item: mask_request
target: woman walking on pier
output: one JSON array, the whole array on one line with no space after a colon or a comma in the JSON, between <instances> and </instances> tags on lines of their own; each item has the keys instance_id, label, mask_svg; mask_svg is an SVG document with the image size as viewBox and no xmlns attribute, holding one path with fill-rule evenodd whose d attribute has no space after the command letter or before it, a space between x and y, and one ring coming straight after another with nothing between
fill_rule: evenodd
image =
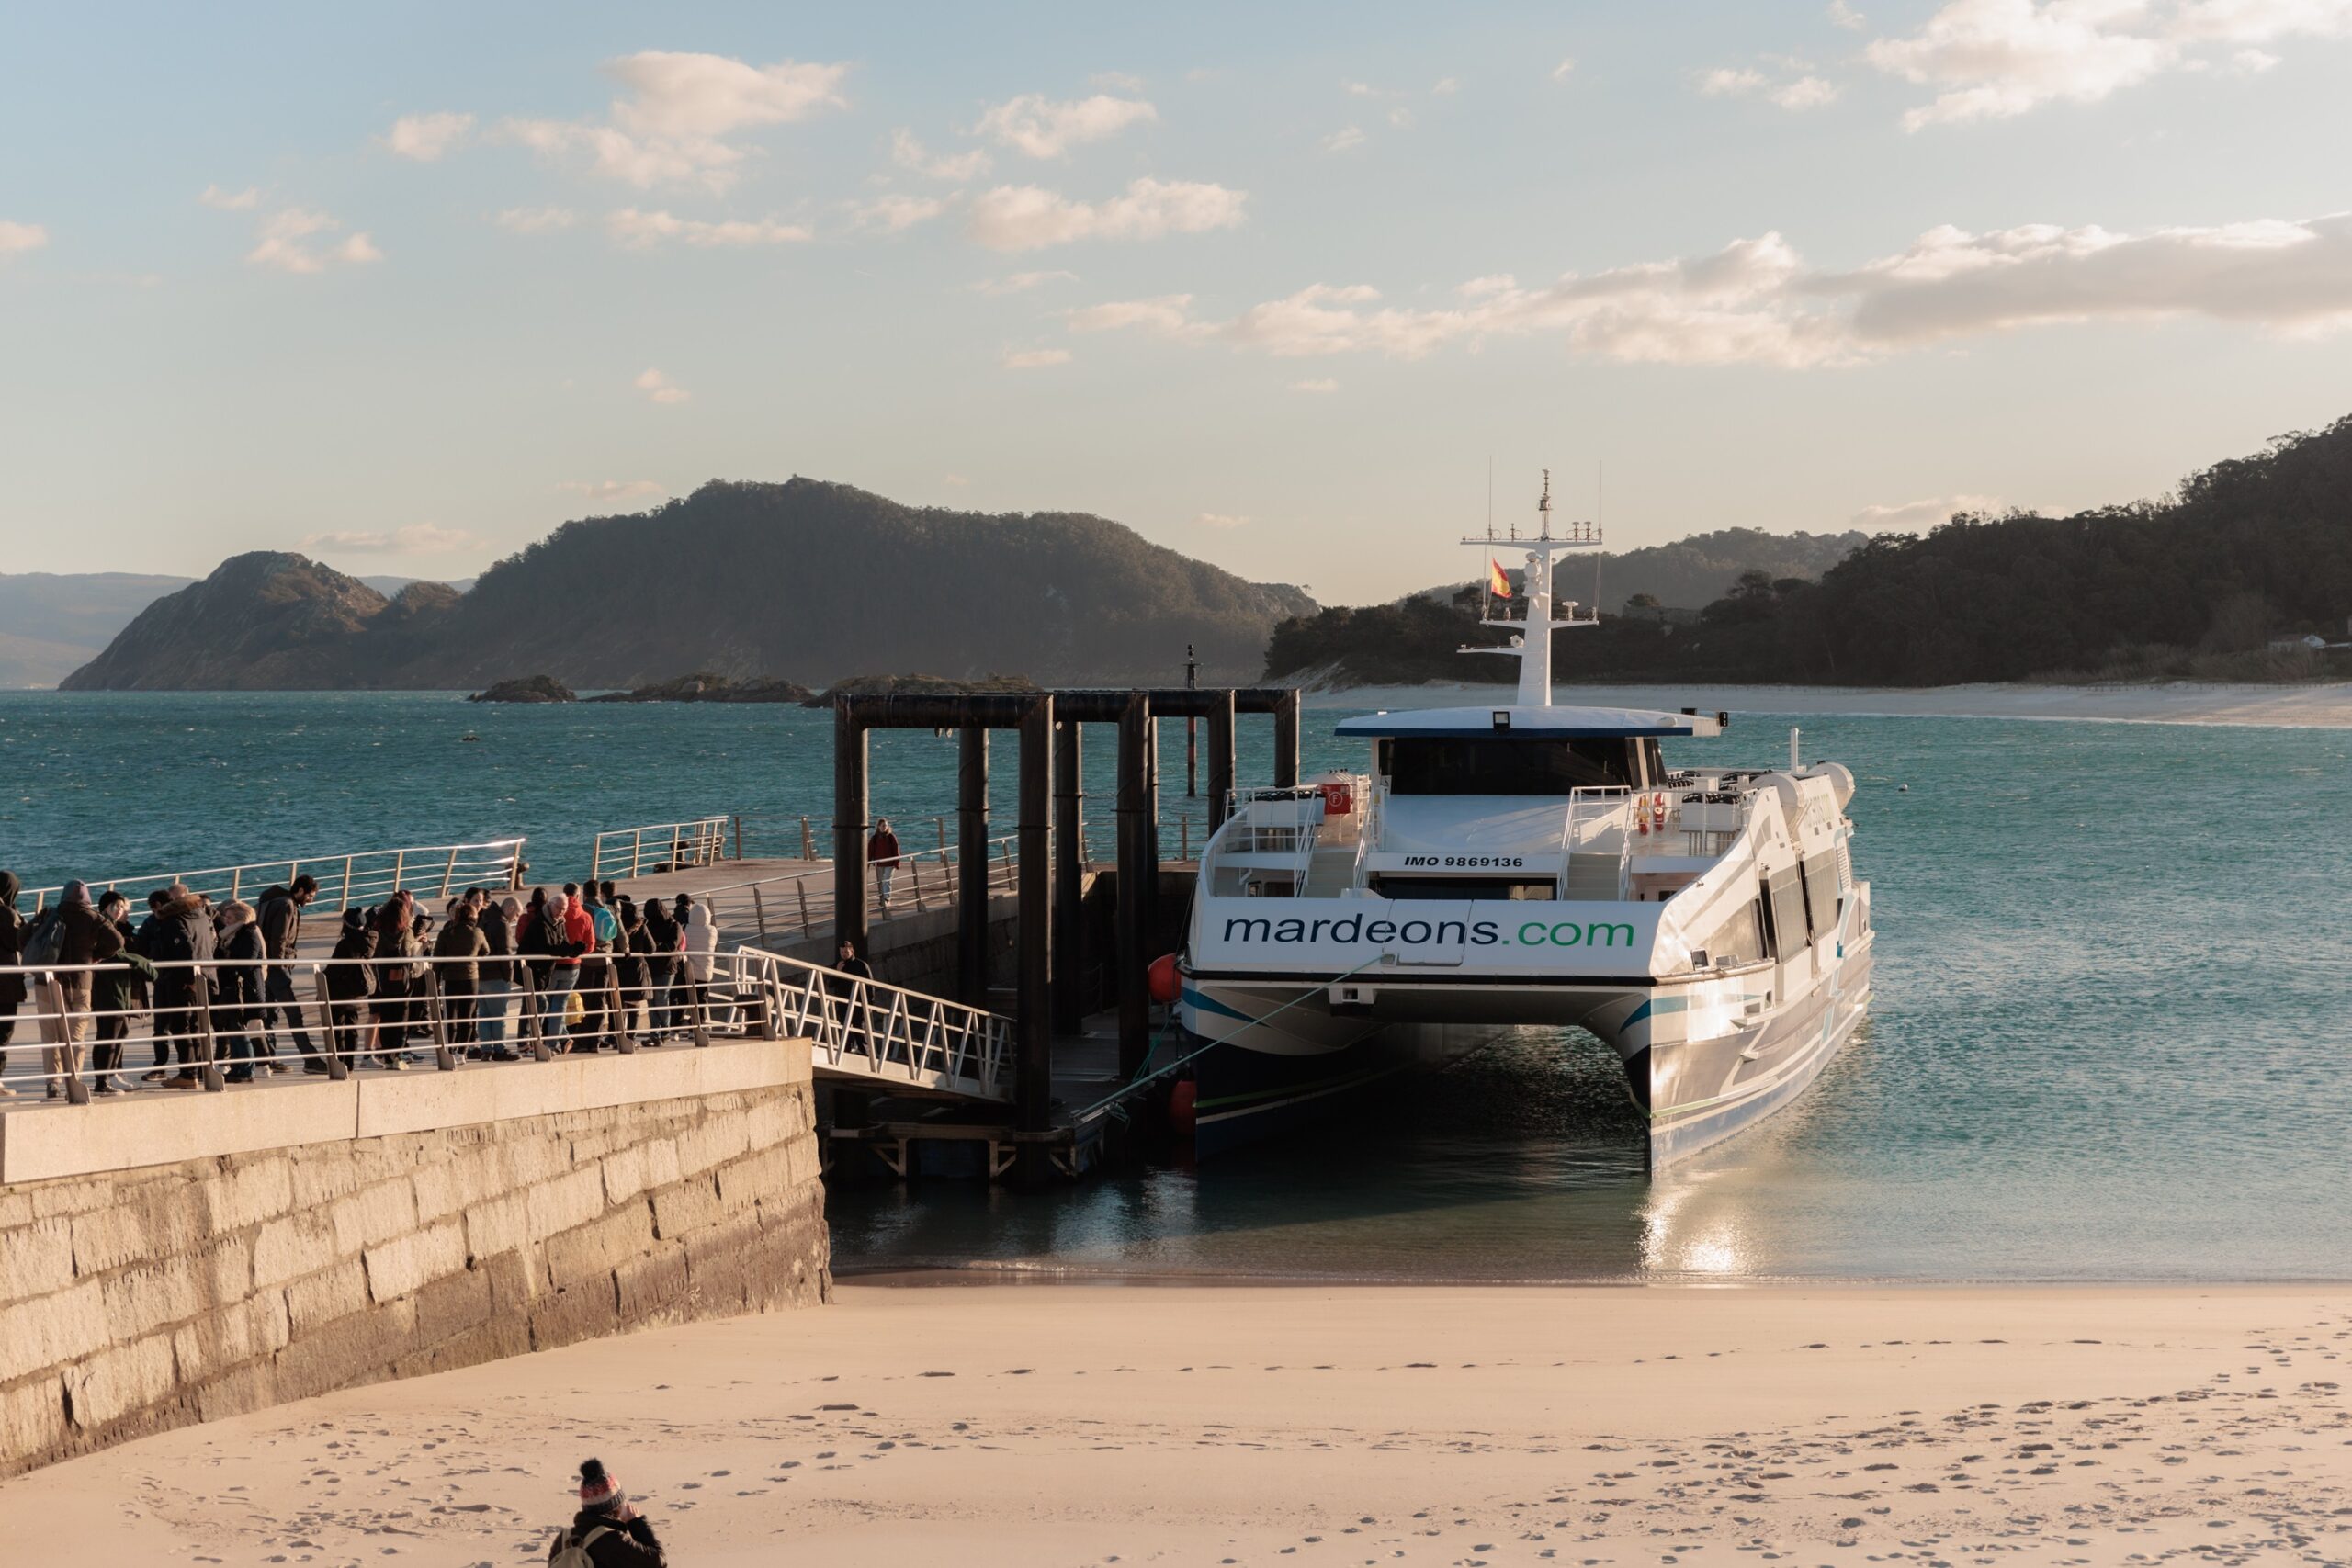
<instances>
[{"instance_id":1,"label":"woman walking on pier","mask_svg":"<svg viewBox=\"0 0 2352 1568\"><path fill-rule=\"evenodd\" d=\"M874 831L867 843L867 858L874 874L880 907L887 912L891 897L893 878L900 857L900 845L887 818L876 818Z\"/></svg>"},{"instance_id":2,"label":"woman walking on pier","mask_svg":"<svg viewBox=\"0 0 2352 1568\"><path fill-rule=\"evenodd\" d=\"M481 960L489 954L489 943L477 920L471 900L462 897L449 902L447 921L435 942L433 974L439 986L449 1045L460 1049L472 1046L476 1037L474 1025Z\"/></svg>"},{"instance_id":3,"label":"woman walking on pier","mask_svg":"<svg viewBox=\"0 0 2352 1568\"><path fill-rule=\"evenodd\" d=\"M375 938L364 908L353 908L344 910L341 931L325 974L328 1010L329 1050L346 1063L356 1063L360 1056L363 1039L360 1019L362 1006L374 992L372 967L368 962L374 954Z\"/></svg>"}]
</instances>

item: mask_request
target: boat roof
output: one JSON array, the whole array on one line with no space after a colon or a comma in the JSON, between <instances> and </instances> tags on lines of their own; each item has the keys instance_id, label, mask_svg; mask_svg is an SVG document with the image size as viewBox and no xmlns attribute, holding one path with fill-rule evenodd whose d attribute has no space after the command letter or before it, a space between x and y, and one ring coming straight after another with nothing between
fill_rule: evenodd
<instances>
[{"instance_id":1,"label":"boat roof","mask_svg":"<svg viewBox=\"0 0 2352 1568\"><path fill-rule=\"evenodd\" d=\"M1436 708L1393 712L1385 710L1340 721L1333 732L1339 736L1361 738L1477 739L1634 739L1717 736L1724 728L1724 715L1611 707L1497 705L1476 707Z\"/></svg>"}]
</instances>

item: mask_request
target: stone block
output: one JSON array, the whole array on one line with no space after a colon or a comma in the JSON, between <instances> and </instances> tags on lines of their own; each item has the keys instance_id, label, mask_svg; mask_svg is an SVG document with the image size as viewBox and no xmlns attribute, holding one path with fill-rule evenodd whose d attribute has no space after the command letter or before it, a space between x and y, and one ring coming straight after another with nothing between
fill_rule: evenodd
<instances>
[{"instance_id":1,"label":"stone block","mask_svg":"<svg viewBox=\"0 0 2352 1568\"><path fill-rule=\"evenodd\" d=\"M368 1308L324 1325L307 1334L298 1334L277 1357L277 1386L279 1399L291 1401L383 1379L410 1345L414 1321L413 1302L406 1299Z\"/></svg>"},{"instance_id":2,"label":"stone block","mask_svg":"<svg viewBox=\"0 0 2352 1568\"><path fill-rule=\"evenodd\" d=\"M634 1326L679 1314L687 1303L688 1280L684 1243L662 1242L652 1253L621 1261L614 1270L620 1320L624 1325Z\"/></svg>"},{"instance_id":3,"label":"stone block","mask_svg":"<svg viewBox=\"0 0 2352 1568\"><path fill-rule=\"evenodd\" d=\"M322 1269L289 1282L282 1294L292 1334L298 1337L366 1308L368 1299L367 1273L359 1258L337 1261Z\"/></svg>"},{"instance_id":4,"label":"stone block","mask_svg":"<svg viewBox=\"0 0 2352 1568\"><path fill-rule=\"evenodd\" d=\"M569 1172L572 1168L559 1141L534 1134L504 1138L499 1145L509 1184L519 1190ZM532 1127L534 1123L521 1122L505 1124L510 1131Z\"/></svg>"},{"instance_id":5,"label":"stone block","mask_svg":"<svg viewBox=\"0 0 2352 1568\"><path fill-rule=\"evenodd\" d=\"M46 1457L64 1440L67 1429L62 1375L50 1372L0 1392L0 1472L18 1467L27 1461Z\"/></svg>"},{"instance_id":6,"label":"stone block","mask_svg":"<svg viewBox=\"0 0 2352 1568\"><path fill-rule=\"evenodd\" d=\"M487 1322L492 1311L492 1287L488 1272L481 1269L462 1269L423 1286L415 1294L415 1329L413 1344L426 1348Z\"/></svg>"},{"instance_id":7,"label":"stone block","mask_svg":"<svg viewBox=\"0 0 2352 1568\"><path fill-rule=\"evenodd\" d=\"M618 1263L649 1250L654 1239L650 1209L640 1200L582 1226L548 1238L544 1248L550 1281L560 1292L579 1282L609 1273Z\"/></svg>"},{"instance_id":8,"label":"stone block","mask_svg":"<svg viewBox=\"0 0 2352 1568\"><path fill-rule=\"evenodd\" d=\"M174 1329L170 1336L178 1385L190 1388L248 1362L266 1359L287 1342L287 1310L282 1294L273 1292L266 1295L218 1307Z\"/></svg>"},{"instance_id":9,"label":"stone block","mask_svg":"<svg viewBox=\"0 0 2352 1568\"><path fill-rule=\"evenodd\" d=\"M200 1387L196 1393L198 1418L203 1421L220 1420L266 1408L278 1402L276 1366L267 1359L239 1367Z\"/></svg>"},{"instance_id":10,"label":"stone block","mask_svg":"<svg viewBox=\"0 0 2352 1568\"><path fill-rule=\"evenodd\" d=\"M714 1177L706 1174L655 1191L651 1199L658 1232L664 1238L681 1238L718 1223L724 1215Z\"/></svg>"},{"instance_id":11,"label":"stone block","mask_svg":"<svg viewBox=\"0 0 2352 1568\"><path fill-rule=\"evenodd\" d=\"M202 1184L209 1227L216 1234L240 1229L288 1213L293 1206L290 1161L281 1154L235 1157L222 1174Z\"/></svg>"},{"instance_id":12,"label":"stone block","mask_svg":"<svg viewBox=\"0 0 2352 1568\"><path fill-rule=\"evenodd\" d=\"M0 1235L0 1303L50 1294L71 1286L75 1277L71 1217L57 1216L13 1226Z\"/></svg>"},{"instance_id":13,"label":"stone block","mask_svg":"<svg viewBox=\"0 0 2352 1568\"><path fill-rule=\"evenodd\" d=\"M391 1374L397 1378L429 1375L530 1352L531 1347L528 1325L518 1317L512 1320L492 1320L409 1354L394 1364Z\"/></svg>"},{"instance_id":14,"label":"stone block","mask_svg":"<svg viewBox=\"0 0 2352 1568\"><path fill-rule=\"evenodd\" d=\"M797 1112L795 1091L786 1089L762 1100L748 1108L746 1119L747 1145L753 1150L763 1149L782 1142L805 1127L806 1122Z\"/></svg>"},{"instance_id":15,"label":"stone block","mask_svg":"<svg viewBox=\"0 0 2352 1568\"><path fill-rule=\"evenodd\" d=\"M545 1287L543 1265L520 1250L503 1251L486 1258L476 1257L474 1267L487 1277L491 1282L493 1316L514 1316L519 1321L532 1301Z\"/></svg>"},{"instance_id":16,"label":"stone block","mask_svg":"<svg viewBox=\"0 0 2352 1568\"><path fill-rule=\"evenodd\" d=\"M745 1152L748 1147L747 1116L740 1111L709 1117L688 1129L674 1141L682 1177L696 1175Z\"/></svg>"},{"instance_id":17,"label":"stone block","mask_svg":"<svg viewBox=\"0 0 2352 1568\"><path fill-rule=\"evenodd\" d=\"M298 1213L319 1210L372 1182L392 1174L389 1169L377 1169L356 1156L355 1145L310 1145L288 1153L292 1209Z\"/></svg>"},{"instance_id":18,"label":"stone block","mask_svg":"<svg viewBox=\"0 0 2352 1568\"><path fill-rule=\"evenodd\" d=\"M100 1280L110 1339L124 1342L194 1317L214 1303L208 1288L210 1275L201 1259L179 1256L141 1267L117 1271Z\"/></svg>"},{"instance_id":19,"label":"stone block","mask_svg":"<svg viewBox=\"0 0 2352 1568\"><path fill-rule=\"evenodd\" d=\"M253 1236L249 1230L225 1236L201 1250L197 1258L200 1287L209 1301L224 1303L243 1299L252 1292Z\"/></svg>"},{"instance_id":20,"label":"stone block","mask_svg":"<svg viewBox=\"0 0 2352 1568\"><path fill-rule=\"evenodd\" d=\"M508 1183L500 1150L492 1145L454 1150L448 1158L422 1165L412 1177L417 1215L422 1224L438 1220L506 1190Z\"/></svg>"},{"instance_id":21,"label":"stone block","mask_svg":"<svg viewBox=\"0 0 2352 1568\"><path fill-rule=\"evenodd\" d=\"M330 1204L328 1216L336 1235L339 1251L347 1254L374 1247L417 1229L413 1189L409 1179L398 1177L376 1182Z\"/></svg>"},{"instance_id":22,"label":"stone block","mask_svg":"<svg viewBox=\"0 0 2352 1568\"><path fill-rule=\"evenodd\" d=\"M525 1194L527 1237L536 1243L590 1222L605 1211L602 1172L591 1166L529 1188Z\"/></svg>"},{"instance_id":23,"label":"stone block","mask_svg":"<svg viewBox=\"0 0 2352 1568\"><path fill-rule=\"evenodd\" d=\"M530 1246L533 1239L529 1226L527 1197L523 1193L514 1193L475 1205L463 1213L469 1255L480 1258Z\"/></svg>"},{"instance_id":24,"label":"stone block","mask_svg":"<svg viewBox=\"0 0 2352 1568\"><path fill-rule=\"evenodd\" d=\"M119 1183L112 1178L86 1178L41 1180L31 1190L36 1216L46 1217L73 1214L111 1205L119 1196ZM9 1131L20 1133L28 1122L11 1122Z\"/></svg>"},{"instance_id":25,"label":"stone block","mask_svg":"<svg viewBox=\"0 0 2352 1568\"><path fill-rule=\"evenodd\" d=\"M0 1306L0 1385L34 1373L53 1371L67 1361L84 1357L112 1342L102 1280L83 1281L62 1292Z\"/></svg>"},{"instance_id":26,"label":"stone block","mask_svg":"<svg viewBox=\"0 0 2352 1568\"><path fill-rule=\"evenodd\" d=\"M755 1215L742 1215L700 1232L684 1242L690 1287L702 1314L718 1315L741 1311L751 1302L762 1229Z\"/></svg>"},{"instance_id":27,"label":"stone block","mask_svg":"<svg viewBox=\"0 0 2352 1568\"><path fill-rule=\"evenodd\" d=\"M452 1219L406 1235L394 1236L363 1253L371 1297L380 1303L413 1293L422 1286L464 1269L468 1254L463 1222Z\"/></svg>"},{"instance_id":28,"label":"stone block","mask_svg":"<svg viewBox=\"0 0 2352 1568\"><path fill-rule=\"evenodd\" d=\"M159 1333L105 1349L63 1370L65 1388L74 1427L92 1432L169 1395L174 1387L174 1355L170 1335Z\"/></svg>"},{"instance_id":29,"label":"stone block","mask_svg":"<svg viewBox=\"0 0 2352 1568\"><path fill-rule=\"evenodd\" d=\"M255 1233L252 1264L253 1284L255 1289L268 1289L286 1281L316 1272L346 1254L334 1226L321 1215L299 1213L264 1223Z\"/></svg>"},{"instance_id":30,"label":"stone block","mask_svg":"<svg viewBox=\"0 0 2352 1568\"><path fill-rule=\"evenodd\" d=\"M670 1185L680 1179L675 1150L667 1140L653 1140L615 1151L601 1162L606 1203L616 1205L650 1190Z\"/></svg>"},{"instance_id":31,"label":"stone block","mask_svg":"<svg viewBox=\"0 0 2352 1568\"><path fill-rule=\"evenodd\" d=\"M718 1196L726 1212L739 1214L747 1212L753 1204L786 1190L790 1179L789 1148L769 1145L717 1168Z\"/></svg>"},{"instance_id":32,"label":"stone block","mask_svg":"<svg viewBox=\"0 0 2352 1568\"><path fill-rule=\"evenodd\" d=\"M536 1299L528 1318L532 1346L537 1349L551 1348L612 1332L618 1325L616 1288L609 1274L583 1280L568 1289L548 1292Z\"/></svg>"}]
</instances>

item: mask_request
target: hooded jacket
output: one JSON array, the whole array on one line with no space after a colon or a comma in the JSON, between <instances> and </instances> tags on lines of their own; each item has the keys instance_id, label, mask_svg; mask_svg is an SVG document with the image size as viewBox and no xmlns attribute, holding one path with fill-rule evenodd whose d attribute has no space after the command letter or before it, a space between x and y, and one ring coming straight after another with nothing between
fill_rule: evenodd
<instances>
[{"instance_id":1,"label":"hooded jacket","mask_svg":"<svg viewBox=\"0 0 2352 1568\"><path fill-rule=\"evenodd\" d=\"M155 1004L159 1010L183 1009L194 1005L206 980L203 966L215 959L216 935L198 896L187 893L168 903L143 924L140 934L141 953L160 970L154 986Z\"/></svg>"},{"instance_id":2,"label":"hooded jacket","mask_svg":"<svg viewBox=\"0 0 2352 1568\"><path fill-rule=\"evenodd\" d=\"M348 1003L364 999L374 992L372 966L365 963L331 964L325 969L327 995L332 1001ZM374 956L375 934L364 922L354 924L346 919L331 955L335 960L367 960Z\"/></svg>"},{"instance_id":3,"label":"hooded jacket","mask_svg":"<svg viewBox=\"0 0 2352 1568\"><path fill-rule=\"evenodd\" d=\"M236 925L220 937L218 951L221 961L217 967L216 1004L220 1016L215 1021L223 1021L231 1028L243 1028L245 1019L261 1010L263 1003L262 979L266 953L263 935L255 923L248 921Z\"/></svg>"},{"instance_id":4,"label":"hooded jacket","mask_svg":"<svg viewBox=\"0 0 2352 1568\"><path fill-rule=\"evenodd\" d=\"M587 1556L599 1568L666 1568L666 1552L649 1522L639 1515L622 1523L603 1513L583 1509L576 1513L572 1525L551 1543L548 1554L550 1562L567 1541L577 1540L600 1528L607 1531L587 1546Z\"/></svg>"}]
</instances>

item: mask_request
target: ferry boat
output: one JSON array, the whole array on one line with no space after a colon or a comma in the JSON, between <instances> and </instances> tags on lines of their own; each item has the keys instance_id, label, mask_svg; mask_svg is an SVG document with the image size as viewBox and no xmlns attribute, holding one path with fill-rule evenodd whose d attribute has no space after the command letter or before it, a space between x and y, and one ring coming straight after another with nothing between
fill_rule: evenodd
<instances>
[{"instance_id":1,"label":"ferry boat","mask_svg":"<svg viewBox=\"0 0 2352 1568\"><path fill-rule=\"evenodd\" d=\"M1492 570L1481 624L1510 630L1507 643L1462 649L1519 660L1518 691L1510 705L1375 713L1341 721L1336 732L1368 743L1369 767L1293 789L1237 791L1228 818L1204 849L1180 975L1179 1017L1194 1066L1195 1150L1204 1155L1299 1125L1352 1090L1405 1069L1455 1055L1511 1025L1579 1026L1615 1048L1645 1128L1650 1168L1690 1156L1755 1123L1800 1095L1856 1030L1871 997L1871 890L1851 867L1853 773L1835 761L1800 765L1793 730L1786 766L1667 768L1660 742L1722 735L1728 715L1553 705L1551 634L1597 621L1553 600L1554 556L1600 545L1599 528L1578 522L1554 536L1547 473L1535 536L1474 536ZM1514 592L1498 553L1525 553L1524 583Z\"/></svg>"}]
</instances>

